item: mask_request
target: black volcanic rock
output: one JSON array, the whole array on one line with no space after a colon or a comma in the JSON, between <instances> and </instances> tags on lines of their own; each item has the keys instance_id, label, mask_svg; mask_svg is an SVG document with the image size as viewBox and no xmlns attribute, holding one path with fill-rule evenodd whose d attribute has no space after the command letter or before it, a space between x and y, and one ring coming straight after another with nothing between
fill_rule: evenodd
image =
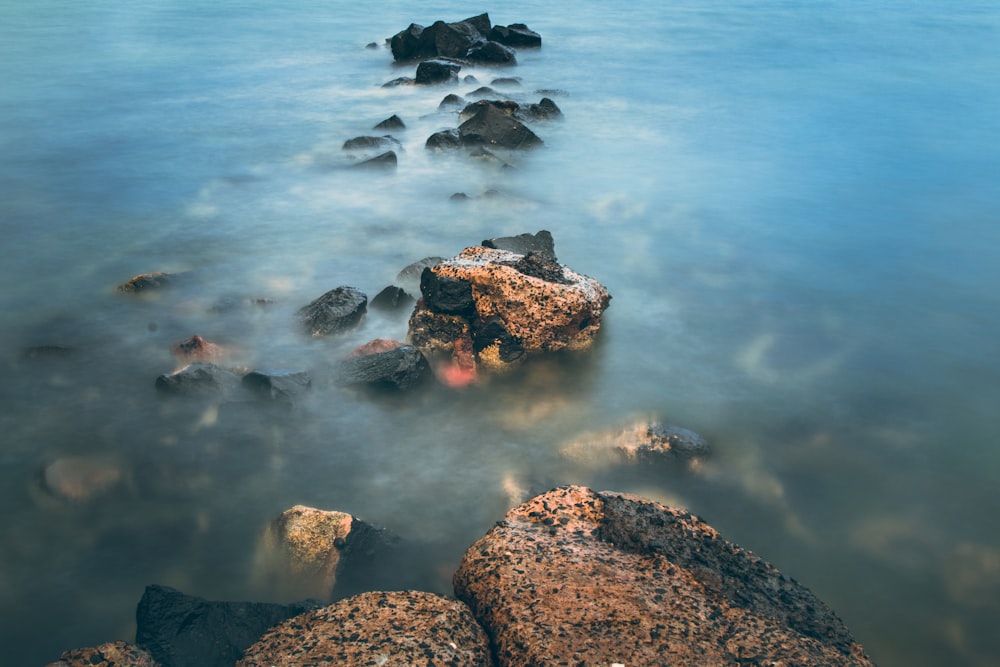
<instances>
[{"instance_id":1,"label":"black volcanic rock","mask_svg":"<svg viewBox=\"0 0 1000 667\"><path fill-rule=\"evenodd\" d=\"M308 333L315 335L325 335L342 331L357 325L364 316L367 308L367 296L356 288L349 286L340 286L324 294L312 302L300 309L299 314Z\"/></svg>"},{"instance_id":2,"label":"black volcanic rock","mask_svg":"<svg viewBox=\"0 0 1000 667\"><path fill-rule=\"evenodd\" d=\"M416 68L415 83L419 85L428 85L452 82L457 81L458 73L461 69L461 64L448 60L436 58L422 61Z\"/></svg>"},{"instance_id":3,"label":"black volcanic rock","mask_svg":"<svg viewBox=\"0 0 1000 667\"><path fill-rule=\"evenodd\" d=\"M485 104L474 115L459 126L458 130L464 144L509 149L529 149L543 145L541 139L522 123L492 104Z\"/></svg>"}]
</instances>

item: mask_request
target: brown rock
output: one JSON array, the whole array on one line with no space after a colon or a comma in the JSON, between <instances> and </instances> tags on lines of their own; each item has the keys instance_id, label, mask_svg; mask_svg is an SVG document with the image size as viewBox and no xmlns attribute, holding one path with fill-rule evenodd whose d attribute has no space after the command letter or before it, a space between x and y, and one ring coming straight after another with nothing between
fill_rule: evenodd
<instances>
[{"instance_id":1,"label":"brown rock","mask_svg":"<svg viewBox=\"0 0 1000 667\"><path fill-rule=\"evenodd\" d=\"M405 343L390 339L386 339L376 338L354 349L348 356L350 358L386 352L396 349L405 345Z\"/></svg>"},{"instance_id":2,"label":"brown rock","mask_svg":"<svg viewBox=\"0 0 1000 667\"><path fill-rule=\"evenodd\" d=\"M63 652L56 662L51 663L46 667L159 667L159 665L148 652L135 646L122 641L104 643L96 647L76 649Z\"/></svg>"},{"instance_id":3,"label":"brown rock","mask_svg":"<svg viewBox=\"0 0 1000 667\"><path fill-rule=\"evenodd\" d=\"M487 636L463 603L429 593L412 591L363 593L323 608L293 618L273 628L245 652L237 667L298 667L302 665L378 665L386 667L429 666L434 665L493 666Z\"/></svg>"},{"instance_id":4,"label":"brown rock","mask_svg":"<svg viewBox=\"0 0 1000 667\"><path fill-rule=\"evenodd\" d=\"M154 272L134 276L124 283L118 286L118 291L129 293L135 293L150 289L162 287L168 285L172 280L173 276L165 272Z\"/></svg>"},{"instance_id":5,"label":"brown rock","mask_svg":"<svg viewBox=\"0 0 1000 667\"><path fill-rule=\"evenodd\" d=\"M200 336L195 335L190 338L174 346L171 351L177 358L186 363L195 362L211 362L219 360L226 356L226 351L219 345L206 340Z\"/></svg>"},{"instance_id":6,"label":"brown rock","mask_svg":"<svg viewBox=\"0 0 1000 667\"><path fill-rule=\"evenodd\" d=\"M499 666L563 664L688 665L873 665L837 616L810 592L753 554L724 540L715 530L692 515L638 497L565 486L543 494L510 511L502 521L467 551L454 580L457 597L467 602L494 642Z\"/></svg>"}]
</instances>

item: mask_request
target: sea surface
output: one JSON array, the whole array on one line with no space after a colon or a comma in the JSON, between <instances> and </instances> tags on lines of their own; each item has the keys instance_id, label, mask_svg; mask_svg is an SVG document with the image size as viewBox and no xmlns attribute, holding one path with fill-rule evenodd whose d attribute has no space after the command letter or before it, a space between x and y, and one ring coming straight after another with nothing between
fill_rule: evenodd
<instances>
[{"instance_id":1,"label":"sea surface","mask_svg":"<svg viewBox=\"0 0 1000 667\"><path fill-rule=\"evenodd\" d=\"M559 3L512 0L495 7L458 2L228 1L0 0L0 651L4 665L44 665L66 649L134 637L134 610L146 584L159 583L215 600L281 600L290 593L260 582L255 554L263 526L294 503L345 511L423 545L403 583L446 594L461 553L512 506L532 494L568 482L633 493L687 508L819 594L881 666L983 666L1000 663L1000 114L1000 5L990 0L703 0ZM361 327L336 337L310 338L296 325L296 310L333 287L352 284L372 297L416 259L452 255L489 237L551 230L560 262L605 284L613 296L597 344L583 353L536 359L509 375L460 390L433 385L394 397L347 390L328 379L336 360L372 337L405 338L407 314L370 313ZM525 23L544 37L541 50L520 51L515 69L465 68L477 81L441 87L381 87L414 67L394 65L384 40L410 24L460 20L485 11L496 24ZM424 150L426 137L457 122L436 107L448 92L464 95L500 76L518 76L515 99L536 103L546 89L565 117L533 126L545 147L506 158L512 169ZM170 347L196 334L232 349L235 365L308 371L313 388L287 411L162 399L154 379L179 367ZM638 419L657 419L696 431L712 443L713 455L698 466L623 466L562 456L563 446L585 434L624 428ZM405 121L397 170L353 171L341 145L394 113ZM184 275L176 286L143 296L115 291L130 276L157 270Z\"/></svg>"}]
</instances>

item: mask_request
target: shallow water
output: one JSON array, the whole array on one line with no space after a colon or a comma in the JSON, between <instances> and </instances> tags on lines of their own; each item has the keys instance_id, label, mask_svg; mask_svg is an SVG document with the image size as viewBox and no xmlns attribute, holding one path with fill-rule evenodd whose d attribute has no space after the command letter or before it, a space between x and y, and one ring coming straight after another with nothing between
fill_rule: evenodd
<instances>
[{"instance_id":1,"label":"shallow water","mask_svg":"<svg viewBox=\"0 0 1000 667\"><path fill-rule=\"evenodd\" d=\"M280 598L253 576L256 539L265 522L295 503L346 511L427 545L404 583L448 593L450 572L465 548L524 495L566 482L633 492L687 507L810 588L834 608L880 665L988 665L1000 658L1000 550L996 403L1000 203L999 9L987 2L720 2L636 3L610 14L605 3L581 2L568 17L547 2L514 2L490 13L494 23L525 22L544 36L544 49L519 55L520 95L556 88L565 120L535 127L547 145L502 170L425 152L424 139L455 120L434 111L443 95L477 88L380 88L413 70L394 66L386 48L366 49L410 24L466 18L483 7L388 2L375 13L346 3L150 2L134 5L45 1L0 4L0 257L0 342L5 353L0 418L0 488L7 528L0 546L1 645L11 664L44 664L65 649L134 636L134 608L146 583L161 583L213 599ZM603 282L614 296L597 346L585 354L538 360L514 374L462 392L435 387L400 397L373 397L339 389L326 379L333 360L372 337L405 337L407 317L370 314L361 328L333 339L308 339L293 324L296 309L333 287L351 283L373 296L413 260L452 254L487 237L551 229L560 261ZM289 414L159 399L152 382L177 364L169 347L196 333L234 348L243 366L308 369L316 386ZM615 469L562 459L559 448L583 432L623 426L638 416L655 416L704 434L716 452L698 471ZM393 113L405 118L399 167L393 175L346 171L340 145ZM86 461L107 477L105 491L74 503L40 492L39 472L57 460ZM132 275L150 271L187 272L178 288L138 299L113 290ZM23 349L46 344L72 350L24 359ZM503 196L456 204L451 193L482 194L494 188ZM499 73L473 68L482 84Z\"/></svg>"}]
</instances>

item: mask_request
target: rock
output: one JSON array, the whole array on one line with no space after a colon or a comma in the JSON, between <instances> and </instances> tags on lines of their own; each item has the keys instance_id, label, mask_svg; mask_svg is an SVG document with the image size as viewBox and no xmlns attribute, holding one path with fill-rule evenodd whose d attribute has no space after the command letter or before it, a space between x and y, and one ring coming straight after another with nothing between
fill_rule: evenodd
<instances>
[{"instance_id":1,"label":"rock","mask_svg":"<svg viewBox=\"0 0 1000 667\"><path fill-rule=\"evenodd\" d=\"M275 370L264 371L260 370L255 370L242 377L242 385L259 398L272 401L289 401L295 397L307 391L311 385L311 379L305 371Z\"/></svg>"},{"instance_id":2,"label":"rock","mask_svg":"<svg viewBox=\"0 0 1000 667\"><path fill-rule=\"evenodd\" d=\"M425 148L429 150L441 151L442 150L453 150L461 147L462 143L461 138L457 129L449 129L436 132L429 137L425 143Z\"/></svg>"},{"instance_id":3,"label":"rock","mask_svg":"<svg viewBox=\"0 0 1000 667\"><path fill-rule=\"evenodd\" d=\"M588 347L599 329L602 314L611 300L607 290L594 279L578 274L540 253L519 254L505 250L473 247L424 271L421 282L422 299L418 301L410 320L409 339L427 355L453 352L455 341L468 338L479 362L502 370L519 347L526 354L554 351L565 348L576 350Z\"/></svg>"},{"instance_id":4,"label":"rock","mask_svg":"<svg viewBox=\"0 0 1000 667\"><path fill-rule=\"evenodd\" d=\"M447 23L439 20L424 30L421 39L427 46L428 50L433 49L434 55L450 58L467 58L471 50L486 41L484 36L476 26L468 20L452 23Z\"/></svg>"},{"instance_id":5,"label":"rock","mask_svg":"<svg viewBox=\"0 0 1000 667\"><path fill-rule=\"evenodd\" d=\"M232 371L210 363L193 362L172 373L160 375L156 380L155 386L162 393L171 395L200 396L221 395L238 386L240 382L240 376Z\"/></svg>"},{"instance_id":6,"label":"rock","mask_svg":"<svg viewBox=\"0 0 1000 667\"><path fill-rule=\"evenodd\" d=\"M428 365L422 353L415 347L394 341L377 339L355 351L346 359L341 362L339 368L341 380L350 384L358 384L387 387L404 390L416 385L421 379Z\"/></svg>"},{"instance_id":7,"label":"rock","mask_svg":"<svg viewBox=\"0 0 1000 667\"><path fill-rule=\"evenodd\" d=\"M61 457L46 466L43 471L41 479L44 489L57 498L77 502L87 501L117 486L124 478L123 470L117 462L107 457L82 455Z\"/></svg>"},{"instance_id":8,"label":"rock","mask_svg":"<svg viewBox=\"0 0 1000 667\"><path fill-rule=\"evenodd\" d=\"M393 115L380 122L372 128L376 130L401 130L406 128L406 126L402 119L394 113Z\"/></svg>"},{"instance_id":9,"label":"rock","mask_svg":"<svg viewBox=\"0 0 1000 667\"><path fill-rule=\"evenodd\" d=\"M314 602L303 602L285 605L268 603L209 601L198 597L187 595L166 586L151 585L146 588L136 610L136 645L150 653L162 667L231 667L241 656L243 651L259 639L267 629L287 619L316 608L318 604Z\"/></svg>"},{"instance_id":10,"label":"rock","mask_svg":"<svg viewBox=\"0 0 1000 667\"><path fill-rule=\"evenodd\" d=\"M533 120L550 120L557 119L562 117L562 111L551 98L543 97L539 102L528 105L524 109L527 115Z\"/></svg>"},{"instance_id":11,"label":"rock","mask_svg":"<svg viewBox=\"0 0 1000 667\"><path fill-rule=\"evenodd\" d=\"M102 644L96 647L76 649L63 652L57 661L50 663L45 667L161 667L149 652L123 641L116 641Z\"/></svg>"},{"instance_id":12,"label":"rock","mask_svg":"<svg viewBox=\"0 0 1000 667\"><path fill-rule=\"evenodd\" d=\"M315 300L300 309L299 313L305 328L310 334L315 336L331 334L346 330L355 326L363 319L367 308L367 296L356 288L349 286L341 286L327 292Z\"/></svg>"},{"instance_id":13,"label":"rock","mask_svg":"<svg viewBox=\"0 0 1000 667\"><path fill-rule=\"evenodd\" d=\"M382 85L383 88L388 88L401 86L406 85L415 85L415 80L411 77L398 77L387 82Z\"/></svg>"},{"instance_id":14,"label":"rock","mask_svg":"<svg viewBox=\"0 0 1000 667\"><path fill-rule=\"evenodd\" d=\"M190 338L174 346L171 350L174 355L179 359L186 362L211 362L220 360L227 356L225 349L218 345L208 341L197 335L195 335Z\"/></svg>"},{"instance_id":15,"label":"rock","mask_svg":"<svg viewBox=\"0 0 1000 667\"><path fill-rule=\"evenodd\" d=\"M443 257L427 257L412 263L404 268L397 274L396 279L404 288L414 291L418 291L422 274L424 268L433 267L444 261Z\"/></svg>"},{"instance_id":16,"label":"rock","mask_svg":"<svg viewBox=\"0 0 1000 667\"><path fill-rule=\"evenodd\" d=\"M550 231L541 230L535 234L525 233L516 236L506 237L497 237L485 240L480 244L485 247L504 250L523 255L530 253L538 253L548 255L552 260L557 260L554 251L554 240Z\"/></svg>"},{"instance_id":17,"label":"rock","mask_svg":"<svg viewBox=\"0 0 1000 667\"><path fill-rule=\"evenodd\" d=\"M497 41L484 41L486 42L471 47L467 52L465 57L475 62L491 65L497 65L512 66L517 64L515 50Z\"/></svg>"},{"instance_id":18,"label":"rock","mask_svg":"<svg viewBox=\"0 0 1000 667\"><path fill-rule=\"evenodd\" d=\"M172 283L174 278L173 274L162 272L141 274L134 276L124 283L118 286L116 290L127 293L135 293L166 286Z\"/></svg>"},{"instance_id":19,"label":"rock","mask_svg":"<svg viewBox=\"0 0 1000 667\"><path fill-rule=\"evenodd\" d=\"M489 39L507 46L519 48L541 48L541 37L538 33L531 30L524 24L516 23L505 27L499 26L494 26L489 33Z\"/></svg>"},{"instance_id":20,"label":"rock","mask_svg":"<svg viewBox=\"0 0 1000 667\"><path fill-rule=\"evenodd\" d=\"M458 131L463 143L467 145L480 145L508 149L527 149L541 146L544 142L522 123L493 104L485 104L478 109L474 115L459 126Z\"/></svg>"},{"instance_id":21,"label":"rock","mask_svg":"<svg viewBox=\"0 0 1000 667\"><path fill-rule=\"evenodd\" d=\"M354 168L365 168L392 169L396 167L398 162L397 156L394 151L389 151L364 160L351 166Z\"/></svg>"},{"instance_id":22,"label":"rock","mask_svg":"<svg viewBox=\"0 0 1000 667\"><path fill-rule=\"evenodd\" d=\"M386 287L375 296L371 302L371 307L386 311L398 311L410 307L415 301L414 297L409 294L403 288L392 285Z\"/></svg>"},{"instance_id":23,"label":"rock","mask_svg":"<svg viewBox=\"0 0 1000 667\"><path fill-rule=\"evenodd\" d=\"M837 616L814 594L750 552L724 540L715 530L689 513L633 496L564 486L537 497L507 513L504 520L468 549L454 578L456 597L466 602L492 639L498 665L568 664L687 665L786 665L869 666L873 664Z\"/></svg>"},{"instance_id":24,"label":"rock","mask_svg":"<svg viewBox=\"0 0 1000 667\"><path fill-rule=\"evenodd\" d=\"M400 150L402 147L399 141L389 135L383 136L361 136L350 139L344 142L342 150L355 152L360 151L371 151L389 149Z\"/></svg>"},{"instance_id":25,"label":"rock","mask_svg":"<svg viewBox=\"0 0 1000 667\"><path fill-rule=\"evenodd\" d=\"M510 87L516 88L521 86L521 81L520 77L501 77L493 79L490 83L491 86Z\"/></svg>"},{"instance_id":26,"label":"rock","mask_svg":"<svg viewBox=\"0 0 1000 667\"><path fill-rule=\"evenodd\" d=\"M640 420L626 428L607 432L586 434L561 447L561 454L566 458L587 464L602 464L646 462L684 462L708 456L711 452L708 442L697 433L681 427L656 421Z\"/></svg>"},{"instance_id":27,"label":"rock","mask_svg":"<svg viewBox=\"0 0 1000 667\"><path fill-rule=\"evenodd\" d=\"M493 107L501 111L508 116L514 117L519 111L519 104L511 100L505 100L499 99L495 100L486 99L473 102L465 106L459 113L459 121L464 122L472 118L482 110L488 107Z\"/></svg>"},{"instance_id":28,"label":"rock","mask_svg":"<svg viewBox=\"0 0 1000 667\"><path fill-rule=\"evenodd\" d=\"M415 24L411 24L408 28L398 33L390 39L390 47L395 61L404 61L411 60L416 58L436 55L435 53L431 53L429 48L425 46L422 37L424 30L422 26Z\"/></svg>"},{"instance_id":29,"label":"rock","mask_svg":"<svg viewBox=\"0 0 1000 667\"><path fill-rule=\"evenodd\" d=\"M306 597L329 600L340 590L352 591L352 587L369 584L380 575L373 570L394 557L399 539L384 529L373 526L346 513L297 505L285 511L266 527L259 541L255 557L255 577L258 585L273 590L272 596L287 599Z\"/></svg>"},{"instance_id":30,"label":"rock","mask_svg":"<svg viewBox=\"0 0 1000 667\"><path fill-rule=\"evenodd\" d=\"M457 81L459 72L461 68L460 64L449 60L437 59L431 59L420 62L417 67L414 82L420 85L428 85L452 82Z\"/></svg>"},{"instance_id":31,"label":"rock","mask_svg":"<svg viewBox=\"0 0 1000 667\"><path fill-rule=\"evenodd\" d=\"M477 98L497 98L501 97L499 92L488 86L482 86L470 92L467 96Z\"/></svg>"},{"instance_id":32,"label":"rock","mask_svg":"<svg viewBox=\"0 0 1000 667\"><path fill-rule=\"evenodd\" d=\"M476 623L467 607L460 602L430 593L414 591L367 592L289 620L274 628L247 650L237 667L298 667L302 665L378 665L389 667L460 665L464 667L493 667L488 637Z\"/></svg>"},{"instance_id":33,"label":"rock","mask_svg":"<svg viewBox=\"0 0 1000 667\"><path fill-rule=\"evenodd\" d=\"M468 103L463 98L455 94L447 94L438 105L438 111L449 111L463 108Z\"/></svg>"}]
</instances>

